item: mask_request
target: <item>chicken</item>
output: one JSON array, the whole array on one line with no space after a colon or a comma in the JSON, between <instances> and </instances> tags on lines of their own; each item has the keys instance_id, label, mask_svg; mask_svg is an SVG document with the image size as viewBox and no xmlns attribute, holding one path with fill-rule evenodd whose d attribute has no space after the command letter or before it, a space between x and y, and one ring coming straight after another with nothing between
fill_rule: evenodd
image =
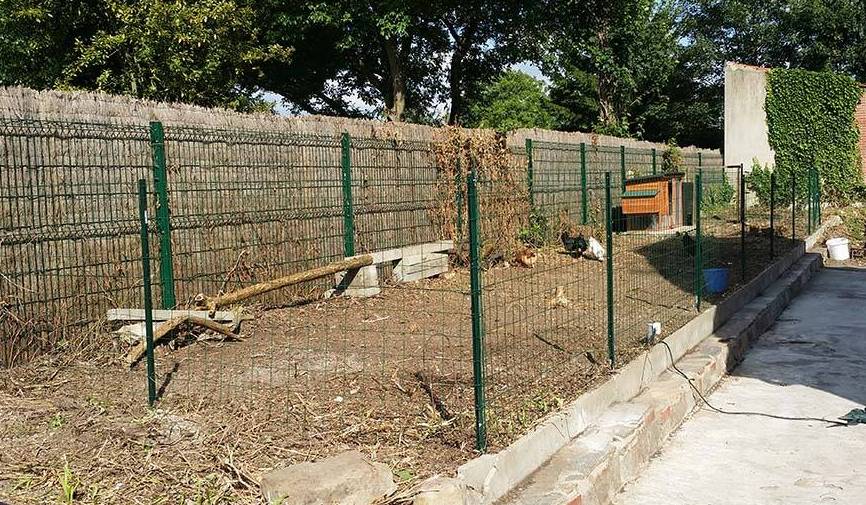
<instances>
[{"instance_id":1,"label":"chicken","mask_svg":"<svg viewBox=\"0 0 866 505\"><path fill-rule=\"evenodd\" d=\"M696 252L696 243L694 239L686 232L676 232L676 235L681 237L682 244L685 251L689 256L695 256Z\"/></svg>"},{"instance_id":2,"label":"chicken","mask_svg":"<svg viewBox=\"0 0 866 505\"><path fill-rule=\"evenodd\" d=\"M517 251L515 255L515 261L520 265L527 268L532 268L536 262L538 258L536 251L530 247L526 246Z\"/></svg>"},{"instance_id":3,"label":"chicken","mask_svg":"<svg viewBox=\"0 0 866 505\"><path fill-rule=\"evenodd\" d=\"M588 242L582 234L578 234L576 237L572 237L567 231L563 231L560 236L564 248L566 252L575 257L579 257L582 256L589 246Z\"/></svg>"},{"instance_id":4,"label":"chicken","mask_svg":"<svg viewBox=\"0 0 866 505\"><path fill-rule=\"evenodd\" d=\"M605 261L606 257L606 251L599 241L593 237L589 237L587 250L583 254L584 257L588 259L600 261Z\"/></svg>"}]
</instances>

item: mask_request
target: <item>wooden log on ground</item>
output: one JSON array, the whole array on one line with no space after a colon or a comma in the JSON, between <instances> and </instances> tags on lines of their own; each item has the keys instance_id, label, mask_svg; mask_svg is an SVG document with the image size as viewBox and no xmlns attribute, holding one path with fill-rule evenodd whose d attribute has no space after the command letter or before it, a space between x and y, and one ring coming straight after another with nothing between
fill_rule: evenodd
<instances>
[{"instance_id":1,"label":"wooden log on ground","mask_svg":"<svg viewBox=\"0 0 866 505\"><path fill-rule=\"evenodd\" d=\"M153 338L154 346L183 324L187 323L206 328L226 336L231 337L238 338L238 336L225 326L219 323L209 319L191 315L184 315L169 320L160 325L154 333ZM143 339L130 349L126 356L126 361L129 366L133 366L137 362L146 354L146 339Z\"/></svg>"},{"instance_id":2,"label":"wooden log on ground","mask_svg":"<svg viewBox=\"0 0 866 505\"><path fill-rule=\"evenodd\" d=\"M218 308L228 306L253 297L272 291L297 284L329 276L341 271L355 270L373 264L373 258L370 254L353 257L301 272L257 284L215 297L207 299L206 305L210 313L214 313Z\"/></svg>"}]
</instances>

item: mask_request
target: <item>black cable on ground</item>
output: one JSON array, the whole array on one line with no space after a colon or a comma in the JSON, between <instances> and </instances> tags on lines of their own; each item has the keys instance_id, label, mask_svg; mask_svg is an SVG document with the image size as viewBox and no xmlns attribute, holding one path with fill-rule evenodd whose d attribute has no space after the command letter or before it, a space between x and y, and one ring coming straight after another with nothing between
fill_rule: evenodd
<instances>
[{"instance_id":1,"label":"black cable on ground","mask_svg":"<svg viewBox=\"0 0 866 505\"><path fill-rule=\"evenodd\" d=\"M657 343L662 344L666 347L671 361L671 366L678 374L682 376L707 407L720 414L731 415L757 416L790 421L802 421L821 422L837 426L848 426L849 424L845 422L823 418L805 417L792 417L770 414L761 412L743 411L728 411L716 407L709 402L686 374L676 366L672 351L668 343L662 340Z\"/></svg>"}]
</instances>

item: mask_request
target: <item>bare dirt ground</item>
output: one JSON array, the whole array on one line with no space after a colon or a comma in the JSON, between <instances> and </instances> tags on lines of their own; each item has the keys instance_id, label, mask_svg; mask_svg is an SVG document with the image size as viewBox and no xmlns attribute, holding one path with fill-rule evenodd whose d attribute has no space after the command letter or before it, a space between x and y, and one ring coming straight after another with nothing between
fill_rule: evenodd
<instances>
[{"instance_id":1,"label":"bare dirt ground","mask_svg":"<svg viewBox=\"0 0 866 505\"><path fill-rule=\"evenodd\" d=\"M338 298L271 310L252 310L254 318L243 325L241 342L199 341L173 349L161 345L156 352L160 400L154 409L147 409L144 365L129 370L118 360L122 353L106 334L104 348L95 356L48 355L28 365L0 372L0 498L13 503L45 503L71 492L79 503L258 503L258 479L271 469L355 448L391 466L403 489L434 473L448 474L475 454L469 274L459 267L447 275L410 284L387 285L379 296L363 299ZM483 289L489 442L493 452L509 443L551 412L610 374L607 351L606 272L604 263L572 258L554 249L544 249L532 270L499 263L482 273ZM694 262L678 236L622 233L614 240L616 356L621 365L646 349L642 337L649 321L663 321L663 337L694 317ZM731 265L732 289L769 265L768 237L757 222L746 238L746 276L738 276L739 225L719 218L705 244L715 263ZM784 252L792 245L779 237L776 250Z\"/></svg>"}]
</instances>

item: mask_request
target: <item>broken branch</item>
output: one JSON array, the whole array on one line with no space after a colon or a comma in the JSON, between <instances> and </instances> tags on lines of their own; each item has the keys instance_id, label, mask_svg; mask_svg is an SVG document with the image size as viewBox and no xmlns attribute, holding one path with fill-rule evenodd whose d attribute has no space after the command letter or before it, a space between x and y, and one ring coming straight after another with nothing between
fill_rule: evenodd
<instances>
[{"instance_id":1,"label":"broken branch","mask_svg":"<svg viewBox=\"0 0 866 505\"><path fill-rule=\"evenodd\" d=\"M229 337L238 338L238 336L223 325L212 320L196 316L189 315L185 315L168 320L159 326L154 333L153 338L153 344L155 345L183 324L188 323L206 328ZM146 340L144 338L128 351L126 358L127 364L131 367L143 357L146 352Z\"/></svg>"}]
</instances>

